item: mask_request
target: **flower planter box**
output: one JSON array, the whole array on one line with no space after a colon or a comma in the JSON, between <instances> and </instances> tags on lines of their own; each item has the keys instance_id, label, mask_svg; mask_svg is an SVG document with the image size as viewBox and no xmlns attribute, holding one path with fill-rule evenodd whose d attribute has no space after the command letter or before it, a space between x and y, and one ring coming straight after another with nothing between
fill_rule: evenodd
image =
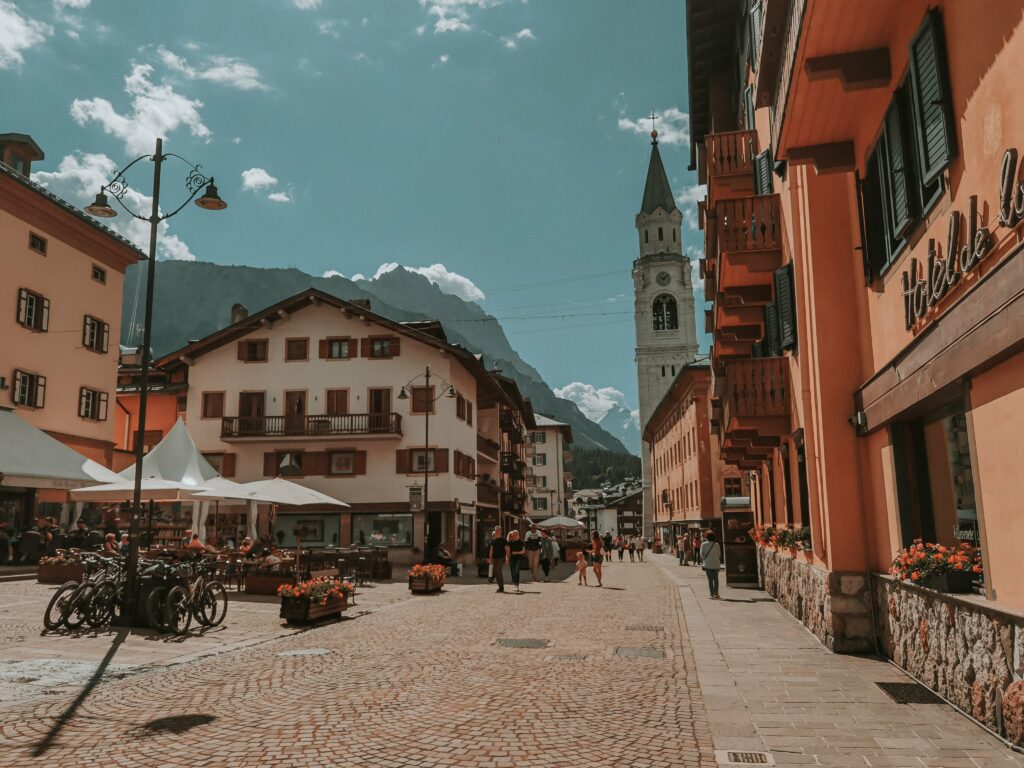
<instances>
[{"instance_id":1,"label":"flower planter box","mask_svg":"<svg viewBox=\"0 0 1024 768\"><path fill-rule=\"evenodd\" d=\"M932 574L920 582L920 585L940 592L954 594L966 594L973 591L974 574L966 571L954 571L942 574Z\"/></svg>"},{"instance_id":2,"label":"flower planter box","mask_svg":"<svg viewBox=\"0 0 1024 768\"><path fill-rule=\"evenodd\" d=\"M295 580L294 576L275 574L248 574L245 578L245 592L248 594L255 594L276 596L278 587L285 584L294 584Z\"/></svg>"},{"instance_id":3,"label":"flower planter box","mask_svg":"<svg viewBox=\"0 0 1024 768\"><path fill-rule=\"evenodd\" d=\"M343 612L348 606L347 597L332 597L327 599L326 603L308 598L282 597L281 604L280 617L290 624L306 624L326 618L340 618Z\"/></svg>"},{"instance_id":4,"label":"flower planter box","mask_svg":"<svg viewBox=\"0 0 1024 768\"><path fill-rule=\"evenodd\" d=\"M68 563L40 563L38 569L38 583L45 584L63 584L69 581L82 581L84 574L84 570L82 564Z\"/></svg>"},{"instance_id":5,"label":"flower planter box","mask_svg":"<svg viewBox=\"0 0 1024 768\"><path fill-rule=\"evenodd\" d=\"M426 594L440 591L445 582L444 579L437 580L427 576L425 577L409 577L409 588L411 592L418 594Z\"/></svg>"}]
</instances>

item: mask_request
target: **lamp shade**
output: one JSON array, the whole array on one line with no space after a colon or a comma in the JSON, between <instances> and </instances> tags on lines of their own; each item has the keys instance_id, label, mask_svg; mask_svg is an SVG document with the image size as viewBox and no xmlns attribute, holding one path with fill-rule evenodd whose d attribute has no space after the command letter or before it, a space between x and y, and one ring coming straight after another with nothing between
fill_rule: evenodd
<instances>
[{"instance_id":1,"label":"lamp shade","mask_svg":"<svg viewBox=\"0 0 1024 768\"><path fill-rule=\"evenodd\" d=\"M118 216L117 211L110 206L107 196L102 191L97 194L93 203L83 209L92 216L100 218L112 218Z\"/></svg>"},{"instance_id":2,"label":"lamp shade","mask_svg":"<svg viewBox=\"0 0 1024 768\"><path fill-rule=\"evenodd\" d=\"M222 210L228 208L227 203L220 198L212 176L201 198L197 199L195 204L199 207L208 210Z\"/></svg>"}]
</instances>

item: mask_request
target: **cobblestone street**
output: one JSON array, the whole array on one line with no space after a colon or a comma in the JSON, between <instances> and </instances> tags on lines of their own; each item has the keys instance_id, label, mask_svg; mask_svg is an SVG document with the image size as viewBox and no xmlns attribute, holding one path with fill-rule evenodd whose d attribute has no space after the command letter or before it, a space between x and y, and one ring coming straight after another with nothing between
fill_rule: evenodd
<instances>
[{"instance_id":1,"label":"cobblestone street","mask_svg":"<svg viewBox=\"0 0 1024 768\"><path fill-rule=\"evenodd\" d=\"M83 680L45 696L15 687L0 708L0 749L4 766L62 765L273 766L715 766L715 750L770 751L777 765L1022 766L1008 749L944 705L895 705L873 683L906 679L889 664L829 654L763 593L723 590L723 602L705 600L701 573L662 556L645 563L609 565L603 589L579 587L572 581L524 586L525 595L497 594L485 583L453 583L440 596L409 597L402 583L385 584L359 593L358 617L303 632L280 628L273 603L235 603L229 615L231 637L215 647L208 638L188 640L146 662L138 648L166 645L113 633L70 640L37 636L38 628L18 621L16 607L44 588L23 584L0 584L0 599L4 605L2 666L38 659L83 658L94 652L93 666L111 648L107 677ZM498 640L546 640L542 648L505 647ZM55 645L83 649L65 658Z\"/></svg>"}]
</instances>

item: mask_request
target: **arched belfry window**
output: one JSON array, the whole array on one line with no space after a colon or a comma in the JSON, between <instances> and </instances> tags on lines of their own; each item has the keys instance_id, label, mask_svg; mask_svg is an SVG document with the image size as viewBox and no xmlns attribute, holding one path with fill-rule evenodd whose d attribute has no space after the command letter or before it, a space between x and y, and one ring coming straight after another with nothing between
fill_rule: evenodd
<instances>
[{"instance_id":1,"label":"arched belfry window","mask_svg":"<svg viewBox=\"0 0 1024 768\"><path fill-rule=\"evenodd\" d=\"M678 328L678 323L677 304L675 298L666 294L662 294L655 298L653 306L653 330L657 331L666 330L673 330Z\"/></svg>"}]
</instances>

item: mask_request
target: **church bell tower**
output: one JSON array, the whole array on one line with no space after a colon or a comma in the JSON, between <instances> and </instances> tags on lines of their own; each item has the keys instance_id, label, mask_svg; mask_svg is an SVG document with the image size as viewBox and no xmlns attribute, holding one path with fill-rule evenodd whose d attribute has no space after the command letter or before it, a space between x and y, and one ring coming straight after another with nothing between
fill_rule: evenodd
<instances>
[{"instance_id":1,"label":"church bell tower","mask_svg":"<svg viewBox=\"0 0 1024 768\"><path fill-rule=\"evenodd\" d=\"M644 429L648 420L683 366L694 361L698 349L690 261L683 255L680 229L682 216L675 202L659 151L656 130L652 130L651 153L641 208L634 221L639 238L639 256L633 263L632 275L634 284L636 344L635 355L639 389L640 429ZM644 536L653 534L653 503L648 452L642 451Z\"/></svg>"}]
</instances>

